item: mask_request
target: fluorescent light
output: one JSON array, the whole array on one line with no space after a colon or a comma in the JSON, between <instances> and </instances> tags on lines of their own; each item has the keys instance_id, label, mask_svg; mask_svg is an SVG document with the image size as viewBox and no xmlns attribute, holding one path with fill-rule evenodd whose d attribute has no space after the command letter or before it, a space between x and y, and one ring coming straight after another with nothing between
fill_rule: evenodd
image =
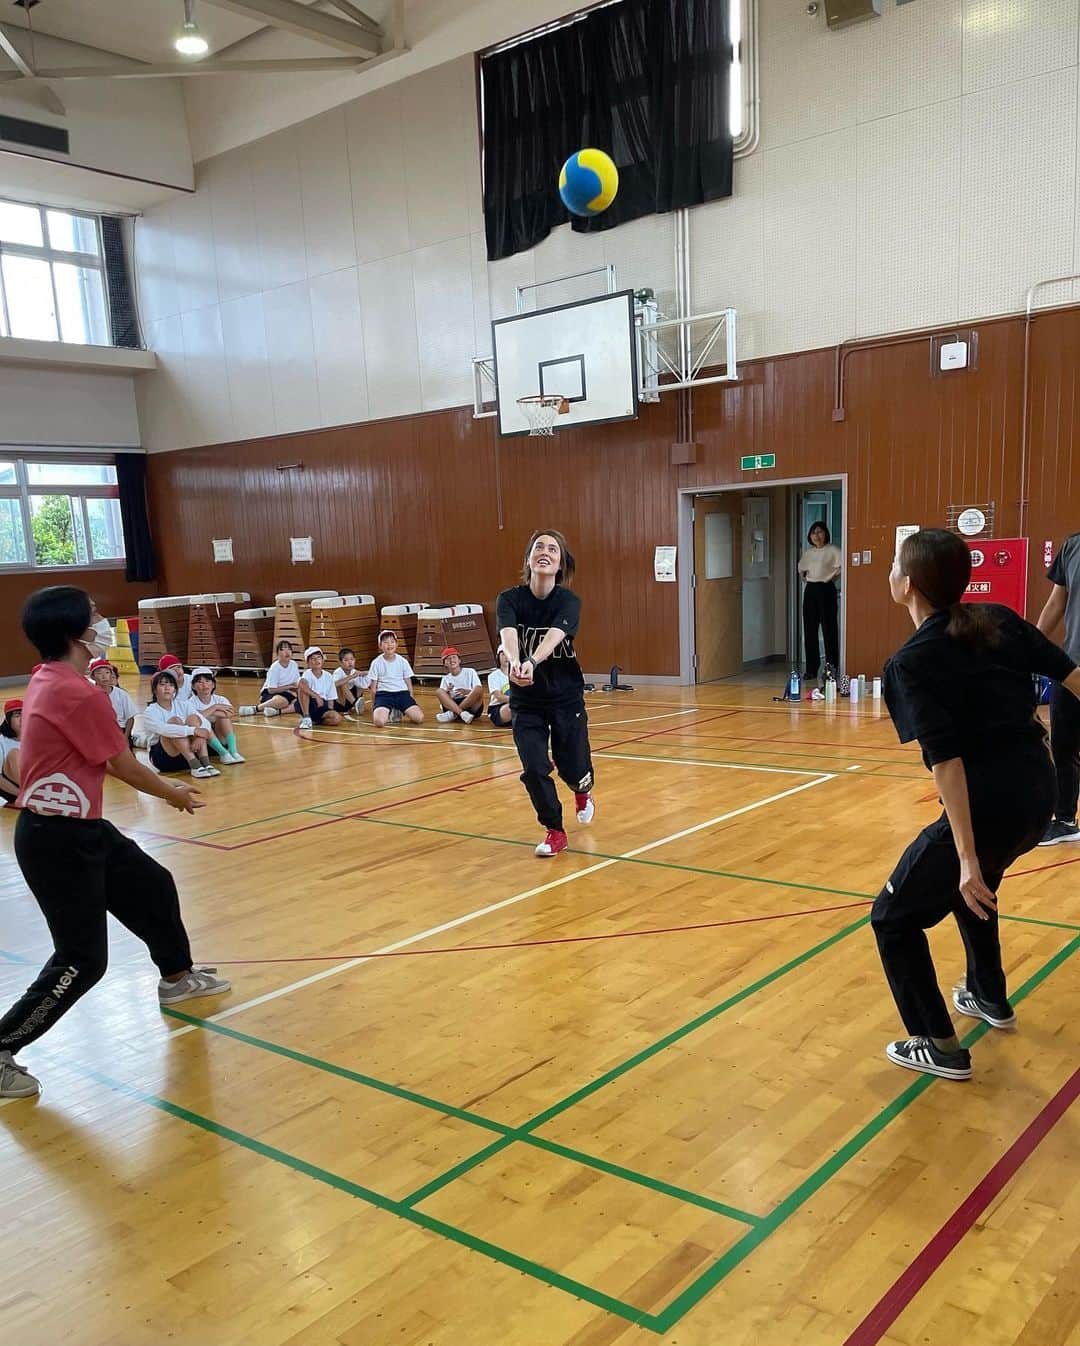
<instances>
[{"instance_id":1,"label":"fluorescent light","mask_svg":"<svg viewBox=\"0 0 1080 1346\"><path fill-rule=\"evenodd\" d=\"M187 21L174 41L174 48L180 54L193 57L205 55L209 49L209 43L199 30L194 21Z\"/></svg>"}]
</instances>

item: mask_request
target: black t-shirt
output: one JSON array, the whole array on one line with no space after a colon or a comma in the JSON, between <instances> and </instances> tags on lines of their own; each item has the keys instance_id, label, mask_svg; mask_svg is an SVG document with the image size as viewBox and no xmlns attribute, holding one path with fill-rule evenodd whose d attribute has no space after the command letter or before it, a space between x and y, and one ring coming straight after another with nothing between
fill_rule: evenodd
<instances>
[{"instance_id":1,"label":"black t-shirt","mask_svg":"<svg viewBox=\"0 0 1080 1346\"><path fill-rule=\"evenodd\" d=\"M986 767L991 762L1008 770L1008 760L1045 743L1045 731L1035 715L1037 696L1032 675L1038 673L1063 683L1076 666L1073 660L1029 623L1002 605L980 605L991 613L1001 632L998 645L979 649L946 634L950 614L941 611L929 617L885 665L884 696L901 742L919 741L927 768L959 756L970 765Z\"/></svg>"},{"instance_id":2,"label":"black t-shirt","mask_svg":"<svg viewBox=\"0 0 1080 1346\"><path fill-rule=\"evenodd\" d=\"M576 656L573 640L578 631L581 604L578 595L557 584L544 599L537 598L527 585L519 585L501 592L496 603L496 619L498 630L513 626L517 630L521 662L532 656L552 626L564 631L566 637L535 670L533 686L525 688L511 683L509 693L512 708L569 701L582 697L584 678Z\"/></svg>"}]
</instances>

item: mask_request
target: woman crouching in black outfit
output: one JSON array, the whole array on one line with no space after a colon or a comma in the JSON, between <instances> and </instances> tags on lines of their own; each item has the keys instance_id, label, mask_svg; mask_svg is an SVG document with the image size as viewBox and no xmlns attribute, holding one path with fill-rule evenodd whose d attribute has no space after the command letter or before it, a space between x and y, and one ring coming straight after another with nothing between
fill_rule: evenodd
<instances>
[{"instance_id":1,"label":"woman crouching in black outfit","mask_svg":"<svg viewBox=\"0 0 1080 1346\"><path fill-rule=\"evenodd\" d=\"M970 1054L960 1045L938 984L925 932L953 913L967 953L967 980L952 991L956 1010L1005 1030L1017 1019L1008 1001L999 942L996 893L1007 867L1040 842L1055 804L1055 776L1044 732L1035 715L1034 673L1046 674L1080 698L1080 674L1071 659L1022 618L1001 605L965 605L960 602L971 577L970 552L959 536L942 530L923 530L906 539L889 575L893 601L907 608L917 630L885 666L885 699L902 743L918 740L945 812L910 844L872 907L872 924L889 984L910 1038L887 1046L888 1059L906 1068L962 1081L971 1077Z\"/></svg>"}]
</instances>

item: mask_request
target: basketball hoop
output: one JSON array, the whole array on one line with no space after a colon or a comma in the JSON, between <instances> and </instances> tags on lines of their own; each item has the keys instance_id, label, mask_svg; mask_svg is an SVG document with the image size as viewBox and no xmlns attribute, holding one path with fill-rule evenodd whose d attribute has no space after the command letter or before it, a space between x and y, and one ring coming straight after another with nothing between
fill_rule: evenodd
<instances>
[{"instance_id":1,"label":"basketball hoop","mask_svg":"<svg viewBox=\"0 0 1080 1346\"><path fill-rule=\"evenodd\" d=\"M548 394L538 394L517 399L518 405L530 425L529 436L553 436L556 415L566 415L569 411L569 400L562 395Z\"/></svg>"}]
</instances>

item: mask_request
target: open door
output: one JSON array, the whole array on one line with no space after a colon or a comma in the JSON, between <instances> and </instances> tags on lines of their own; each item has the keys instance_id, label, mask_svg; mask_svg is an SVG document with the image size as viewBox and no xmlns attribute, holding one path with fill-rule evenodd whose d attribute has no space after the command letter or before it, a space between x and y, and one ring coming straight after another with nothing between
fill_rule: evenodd
<instances>
[{"instance_id":1,"label":"open door","mask_svg":"<svg viewBox=\"0 0 1080 1346\"><path fill-rule=\"evenodd\" d=\"M694 504L694 578L696 682L708 682L740 674L743 669L742 629L742 605L741 494L733 492L719 497L697 499Z\"/></svg>"}]
</instances>

